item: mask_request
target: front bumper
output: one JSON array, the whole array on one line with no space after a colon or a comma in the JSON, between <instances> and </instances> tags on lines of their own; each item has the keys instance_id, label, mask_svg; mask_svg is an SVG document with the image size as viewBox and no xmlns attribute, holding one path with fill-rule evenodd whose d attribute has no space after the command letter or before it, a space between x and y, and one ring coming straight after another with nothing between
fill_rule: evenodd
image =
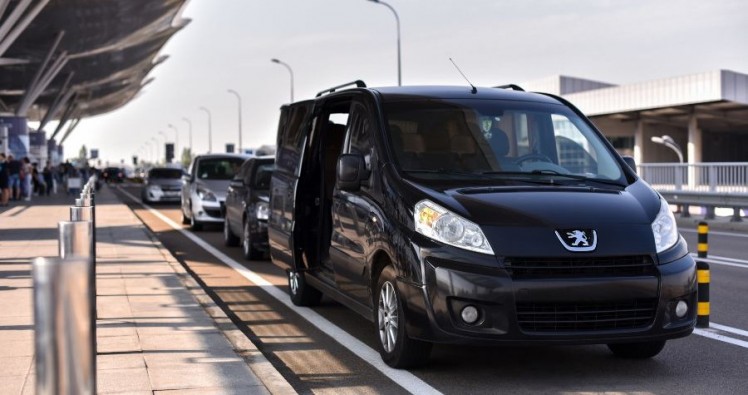
<instances>
[{"instance_id":1,"label":"front bumper","mask_svg":"<svg viewBox=\"0 0 748 395\"><path fill-rule=\"evenodd\" d=\"M251 222L250 227L252 246L259 251L265 252L269 252L268 226L268 222L264 220L255 220Z\"/></svg>"},{"instance_id":2,"label":"front bumper","mask_svg":"<svg viewBox=\"0 0 748 395\"><path fill-rule=\"evenodd\" d=\"M146 188L142 196L149 202L181 202L181 195L179 190L167 190Z\"/></svg>"},{"instance_id":3,"label":"front bumper","mask_svg":"<svg viewBox=\"0 0 748 395\"><path fill-rule=\"evenodd\" d=\"M696 320L697 302L695 261L688 255L666 264L656 266L651 275L631 276L604 276L549 278L513 278L510 272L500 265L474 265L443 259L425 253L420 254L424 285L400 279L398 285L406 309L408 335L412 338L441 343L476 344L594 344L661 340L688 336L693 330ZM480 317L477 323L468 326L460 317L461 308L471 304L479 309ZM690 309L681 319L675 316L675 306L679 300L685 301ZM488 261L494 257L483 256L476 258Z\"/></svg>"},{"instance_id":4,"label":"front bumper","mask_svg":"<svg viewBox=\"0 0 748 395\"><path fill-rule=\"evenodd\" d=\"M197 195L193 195L192 204L192 215L195 220L204 223L223 223L224 219L223 212L224 214L224 205L225 199L218 199L215 201L202 201Z\"/></svg>"}]
</instances>

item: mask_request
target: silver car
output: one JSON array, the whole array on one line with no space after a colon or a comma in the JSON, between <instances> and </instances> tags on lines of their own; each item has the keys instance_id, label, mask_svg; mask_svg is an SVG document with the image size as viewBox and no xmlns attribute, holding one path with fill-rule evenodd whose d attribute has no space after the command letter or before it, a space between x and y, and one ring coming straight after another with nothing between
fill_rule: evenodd
<instances>
[{"instance_id":1,"label":"silver car","mask_svg":"<svg viewBox=\"0 0 748 395\"><path fill-rule=\"evenodd\" d=\"M190 224L193 230L201 230L203 225L207 223L223 223L223 207L228 186L241 165L250 156L237 154L207 154L195 157L190 166L188 174L184 176L181 193L182 224Z\"/></svg>"},{"instance_id":2,"label":"silver car","mask_svg":"<svg viewBox=\"0 0 748 395\"><path fill-rule=\"evenodd\" d=\"M180 168L172 168L158 167L150 169L146 172L141 197L143 203L170 202L180 202L182 180L182 176L186 173Z\"/></svg>"}]
</instances>

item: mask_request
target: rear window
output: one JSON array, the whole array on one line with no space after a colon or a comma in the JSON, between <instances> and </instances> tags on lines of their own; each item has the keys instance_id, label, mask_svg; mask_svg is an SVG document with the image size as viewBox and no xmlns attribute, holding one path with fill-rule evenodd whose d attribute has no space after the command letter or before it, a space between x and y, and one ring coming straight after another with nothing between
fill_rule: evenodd
<instances>
[{"instance_id":1,"label":"rear window","mask_svg":"<svg viewBox=\"0 0 748 395\"><path fill-rule=\"evenodd\" d=\"M200 160L196 174L197 178L211 180L232 180L238 171L245 159L241 158L207 158Z\"/></svg>"},{"instance_id":2,"label":"rear window","mask_svg":"<svg viewBox=\"0 0 748 395\"><path fill-rule=\"evenodd\" d=\"M149 171L148 175L150 178L165 179L177 179L182 177L182 171L178 169L153 169Z\"/></svg>"}]
</instances>

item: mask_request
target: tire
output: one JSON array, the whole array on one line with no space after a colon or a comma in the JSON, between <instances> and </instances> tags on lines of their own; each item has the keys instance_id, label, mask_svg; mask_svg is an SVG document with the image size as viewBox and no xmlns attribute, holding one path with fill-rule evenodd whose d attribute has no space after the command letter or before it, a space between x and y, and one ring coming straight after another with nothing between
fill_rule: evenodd
<instances>
[{"instance_id":1,"label":"tire","mask_svg":"<svg viewBox=\"0 0 748 395\"><path fill-rule=\"evenodd\" d=\"M400 369L417 367L423 365L428 361L432 346L432 343L411 339L406 332L406 318L401 296L398 291L395 278L396 274L394 268L390 265L383 269L377 282L375 297L376 314L375 321L376 335L379 340L377 344L382 360L391 367Z\"/></svg>"},{"instance_id":2,"label":"tire","mask_svg":"<svg viewBox=\"0 0 748 395\"><path fill-rule=\"evenodd\" d=\"M203 228L203 224L194 218L194 216L193 216L191 217L190 218L190 226L193 231L201 231Z\"/></svg>"},{"instance_id":3,"label":"tire","mask_svg":"<svg viewBox=\"0 0 748 395\"><path fill-rule=\"evenodd\" d=\"M298 306L314 306L319 305L322 295L320 291L307 284L305 278L305 273L292 270L288 270L287 275L289 290L289 294L293 303Z\"/></svg>"},{"instance_id":4,"label":"tire","mask_svg":"<svg viewBox=\"0 0 748 395\"><path fill-rule=\"evenodd\" d=\"M252 241L250 229L250 225L249 221L245 219L243 222L243 230L241 240L241 244L243 255L246 260L258 260L264 256L252 246Z\"/></svg>"},{"instance_id":5,"label":"tire","mask_svg":"<svg viewBox=\"0 0 748 395\"><path fill-rule=\"evenodd\" d=\"M190 218L187 217L182 208L182 223L183 225L187 225L191 223Z\"/></svg>"},{"instance_id":6,"label":"tire","mask_svg":"<svg viewBox=\"0 0 748 395\"><path fill-rule=\"evenodd\" d=\"M234 247L239 245L239 239L231 230L229 220L227 216L224 220L223 233L224 244L230 247Z\"/></svg>"},{"instance_id":7,"label":"tire","mask_svg":"<svg viewBox=\"0 0 748 395\"><path fill-rule=\"evenodd\" d=\"M635 359L645 359L654 357L662 351L666 343L665 339L660 341L655 341L635 343L620 343L608 344L608 347L615 356L620 358Z\"/></svg>"}]
</instances>

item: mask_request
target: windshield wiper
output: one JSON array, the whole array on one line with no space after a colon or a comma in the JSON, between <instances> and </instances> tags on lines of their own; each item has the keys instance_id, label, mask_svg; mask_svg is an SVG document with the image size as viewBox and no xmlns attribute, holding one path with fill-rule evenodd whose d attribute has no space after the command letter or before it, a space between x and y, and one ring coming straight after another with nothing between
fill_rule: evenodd
<instances>
[{"instance_id":1,"label":"windshield wiper","mask_svg":"<svg viewBox=\"0 0 748 395\"><path fill-rule=\"evenodd\" d=\"M625 186L616 181L599 179L600 178L592 178L579 175L562 173L549 169L542 170L535 170L528 172L520 172L512 171L508 172L502 171L493 171L481 172L485 174L515 176L528 176L535 175L559 177L582 181L587 181L616 186L624 188Z\"/></svg>"},{"instance_id":2,"label":"windshield wiper","mask_svg":"<svg viewBox=\"0 0 748 395\"><path fill-rule=\"evenodd\" d=\"M442 168L438 169L403 169L404 172L411 173L441 174L454 175L474 177L485 178L492 178L488 176L490 175L480 172L472 172L460 170L452 169L445 169Z\"/></svg>"}]
</instances>

